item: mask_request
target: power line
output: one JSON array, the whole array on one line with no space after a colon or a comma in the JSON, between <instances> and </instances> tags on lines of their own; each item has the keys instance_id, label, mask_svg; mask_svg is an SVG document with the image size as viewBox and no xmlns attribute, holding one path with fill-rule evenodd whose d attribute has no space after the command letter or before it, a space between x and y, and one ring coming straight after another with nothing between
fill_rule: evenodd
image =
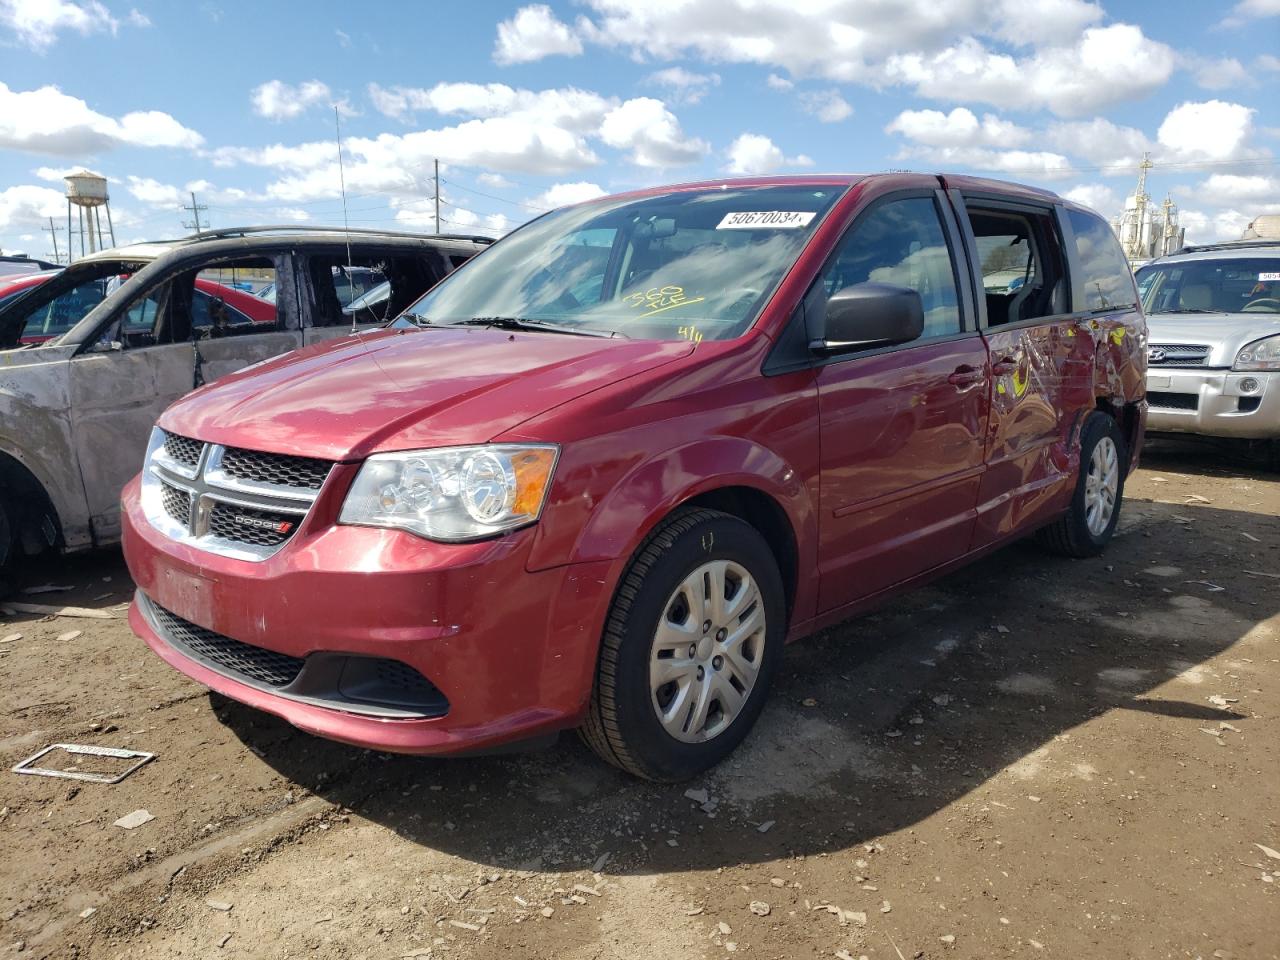
<instances>
[{"instance_id":1,"label":"power line","mask_svg":"<svg viewBox=\"0 0 1280 960\"><path fill-rule=\"evenodd\" d=\"M443 178L441 182L457 189L479 196L542 213L548 208L541 207L483 192L457 183Z\"/></svg>"}]
</instances>

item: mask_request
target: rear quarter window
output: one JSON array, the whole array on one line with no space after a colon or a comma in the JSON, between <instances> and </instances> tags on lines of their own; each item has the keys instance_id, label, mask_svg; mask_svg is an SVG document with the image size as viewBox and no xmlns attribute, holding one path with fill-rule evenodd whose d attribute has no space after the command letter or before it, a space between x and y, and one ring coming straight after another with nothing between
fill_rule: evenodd
<instances>
[{"instance_id":1,"label":"rear quarter window","mask_svg":"<svg viewBox=\"0 0 1280 960\"><path fill-rule=\"evenodd\" d=\"M1074 310L1078 312L1123 309L1136 305L1138 298L1131 268L1116 237L1108 224L1096 215L1079 210L1067 210L1067 218L1074 236L1075 254Z\"/></svg>"}]
</instances>

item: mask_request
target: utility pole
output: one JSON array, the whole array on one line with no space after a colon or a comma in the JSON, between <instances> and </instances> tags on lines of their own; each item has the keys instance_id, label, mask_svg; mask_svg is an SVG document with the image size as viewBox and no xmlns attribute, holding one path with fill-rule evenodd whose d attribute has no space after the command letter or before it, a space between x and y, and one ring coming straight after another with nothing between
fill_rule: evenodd
<instances>
[{"instance_id":1,"label":"utility pole","mask_svg":"<svg viewBox=\"0 0 1280 960\"><path fill-rule=\"evenodd\" d=\"M207 205L198 204L194 192L190 192L191 204L190 206L183 205L182 209L193 213L194 222L188 222L184 221L182 225L186 228L193 229L197 233L201 232L200 212L208 209Z\"/></svg>"},{"instance_id":2,"label":"utility pole","mask_svg":"<svg viewBox=\"0 0 1280 960\"><path fill-rule=\"evenodd\" d=\"M438 158L434 160L434 194L435 216L435 231L436 235L440 235L440 191L439 168L439 163Z\"/></svg>"},{"instance_id":3,"label":"utility pole","mask_svg":"<svg viewBox=\"0 0 1280 960\"><path fill-rule=\"evenodd\" d=\"M52 216L49 216L49 226L43 229L51 234L54 253L55 262L61 263L61 257L58 250L57 229L54 224Z\"/></svg>"}]
</instances>

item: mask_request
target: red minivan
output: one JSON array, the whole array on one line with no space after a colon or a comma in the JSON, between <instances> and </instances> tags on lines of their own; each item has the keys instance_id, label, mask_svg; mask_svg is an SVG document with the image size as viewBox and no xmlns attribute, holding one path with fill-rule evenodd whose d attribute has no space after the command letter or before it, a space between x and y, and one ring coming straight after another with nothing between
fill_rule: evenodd
<instances>
[{"instance_id":1,"label":"red minivan","mask_svg":"<svg viewBox=\"0 0 1280 960\"><path fill-rule=\"evenodd\" d=\"M558 209L515 231L436 286L389 327L297 351L229 376L178 401L157 422L142 473L123 492L125 554L138 587L129 622L161 658L208 687L323 736L384 751L459 754L577 726L605 760L657 781L687 779L727 756L760 715L783 645L1032 532L1053 550L1079 557L1097 555L1111 538L1144 431L1146 330L1129 267L1108 226L1097 214L1036 189L967 177L891 174L717 181L645 190Z\"/></svg>"}]
</instances>

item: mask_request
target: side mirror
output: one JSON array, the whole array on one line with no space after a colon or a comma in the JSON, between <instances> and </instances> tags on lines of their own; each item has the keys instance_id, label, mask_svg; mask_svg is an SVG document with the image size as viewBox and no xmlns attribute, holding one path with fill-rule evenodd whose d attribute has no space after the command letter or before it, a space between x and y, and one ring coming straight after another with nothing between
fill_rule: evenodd
<instances>
[{"instance_id":1,"label":"side mirror","mask_svg":"<svg viewBox=\"0 0 1280 960\"><path fill-rule=\"evenodd\" d=\"M826 301L825 314L809 347L814 350L831 351L858 349L910 342L920 337L924 328L924 315L922 299L916 290L890 284L864 282L838 290Z\"/></svg>"}]
</instances>

